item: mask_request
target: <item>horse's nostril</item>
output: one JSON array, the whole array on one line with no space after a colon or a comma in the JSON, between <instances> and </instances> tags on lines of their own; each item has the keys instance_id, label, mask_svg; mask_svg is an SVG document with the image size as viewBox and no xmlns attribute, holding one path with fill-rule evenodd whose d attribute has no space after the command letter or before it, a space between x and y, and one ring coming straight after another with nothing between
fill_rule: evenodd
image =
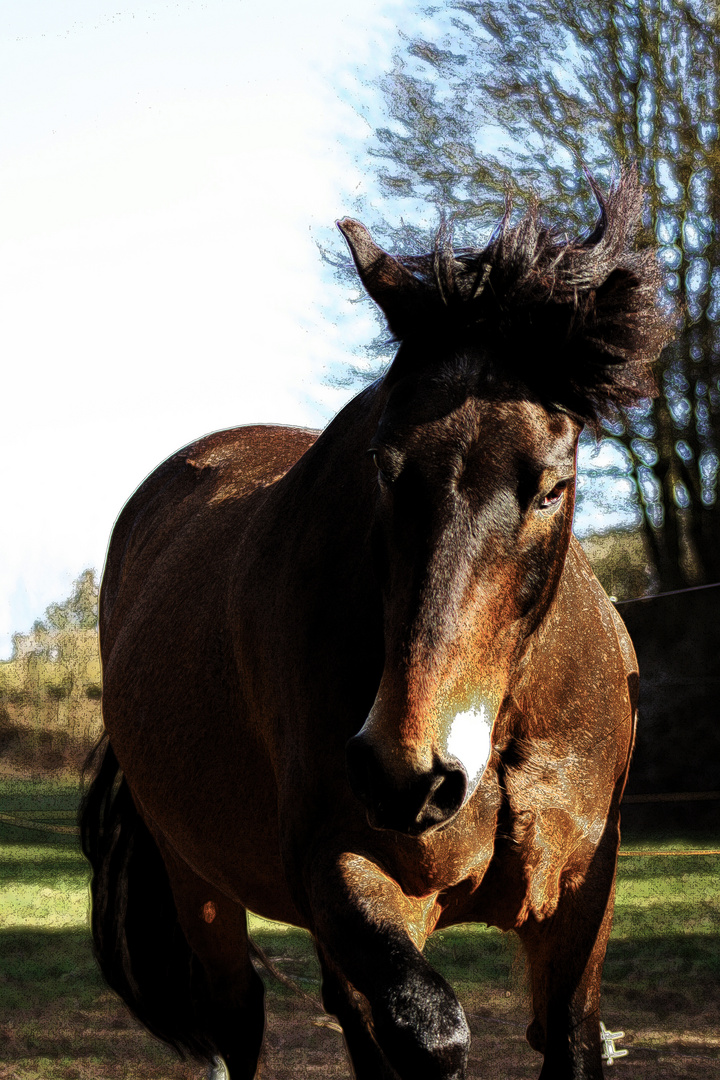
<instances>
[{"instance_id":1,"label":"horse's nostril","mask_svg":"<svg viewBox=\"0 0 720 1080\"><path fill-rule=\"evenodd\" d=\"M451 766L436 757L432 770L407 769L401 775L389 773L364 732L350 739L346 747L347 772L352 792L367 808L369 821L375 828L387 828L418 835L449 820L461 809L467 793L468 781L464 770L456 763Z\"/></svg>"},{"instance_id":2,"label":"horse's nostril","mask_svg":"<svg viewBox=\"0 0 720 1080\"><path fill-rule=\"evenodd\" d=\"M429 802L447 817L459 810L463 803L468 785L466 774L463 769L453 769L444 777L436 788Z\"/></svg>"}]
</instances>

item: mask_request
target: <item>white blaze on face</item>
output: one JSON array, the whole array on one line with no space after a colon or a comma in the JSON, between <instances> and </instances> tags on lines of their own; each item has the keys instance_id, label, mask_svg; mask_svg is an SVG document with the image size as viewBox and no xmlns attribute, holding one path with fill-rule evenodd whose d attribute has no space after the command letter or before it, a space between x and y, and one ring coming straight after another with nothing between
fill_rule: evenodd
<instances>
[{"instance_id":1,"label":"white blaze on face","mask_svg":"<svg viewBox=\"0 0 720 1080\"><path fill-rule=\"evenodd\" d=\"M446 752L460 761L468 776L468 789L466 800L470 797L481 777L491 753L491 735L494 717L485 703L481 703L479 707L456 714L449 727L446 745Z\"/></svg>"}]
</instances>

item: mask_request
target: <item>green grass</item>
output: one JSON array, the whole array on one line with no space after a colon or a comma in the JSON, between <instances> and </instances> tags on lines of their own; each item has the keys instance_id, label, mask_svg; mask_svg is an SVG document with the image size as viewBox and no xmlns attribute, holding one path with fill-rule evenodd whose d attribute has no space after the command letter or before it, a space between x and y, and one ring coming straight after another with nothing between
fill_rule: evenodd
<instances>
[{"instance_id":1,"label":"green grass","mask_svg":"<svg viewBox=\"0 0 720 1080\"><path fill-rule=\"evenodd\" d=\"M178 1064L168 1052L139 1030L101 981L91 954L88 929L88 872L74 836L32 831L0 823L0 1048L0 1075L26 1080L70 1080L74 1078L198 1078L198 1066ZM720 908L718 904L719 856L674 856L620 859L615 921L605 968L604 1011L608 1022L635 1031L642 1045L699 1045L707 1059L720 1053ZM516 1015L522 1021L522 964L514 938L480 925L453 927L433 936L426 947L429 960L452 982L469 1011L490 1016ZM0 781L0 812L67 826L72 822L77 803L77 783ZM281 969L314 996L319 997L319 972L308 934L252 917L250 921L252 936ZM717 837L708 834L689 837L633 834L624 841L624 850L675 850L720 847ZM312 1007L297 1005L292 992L274 983L269 992L270 1010L307 1028L313 1021ZM695 1064L687 1074L667 1074L705 1076Z\"/></svg>"},{"instance_id":2,"label":"green grass","mask_svg":"<svg viewBox=\"0 0 720 1080\"><path fill-rule=\"evenodd\" d=\"M0 907L0 929L3 935L12 928L53 930L63 928L78 930L86 926L88 889L87 869L75 836L18 828L2 823L0 827L0 879L3 883ZM21 817L34 823L66 826L74 824L78 799L78 782L0 781L0 813Z\"/></svg>"}]
</instances>

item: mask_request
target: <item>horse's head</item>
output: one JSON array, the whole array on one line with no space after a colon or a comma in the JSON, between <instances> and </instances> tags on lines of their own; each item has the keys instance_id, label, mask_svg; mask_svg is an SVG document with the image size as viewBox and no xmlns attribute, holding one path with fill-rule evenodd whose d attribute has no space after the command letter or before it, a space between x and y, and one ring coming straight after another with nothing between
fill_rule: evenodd
<instances>
[{"instance_id":1,"label":"horse's head","mask_svg":"<svg viewBox=\"0 0 720 1080\"><path fill-rule=\"evenodd\" d=\"M350 780L373 825L418 835L449 821L473 794L489 759L493 725L524 652L556 594L571 536L577 442L584 423L595 422L610 408L653 391L649 366L664 338L667 325L656 309L657 276L652 252L632 253L630 243L640 208L641 191L631 174L601 204L601 218L593 234L581 242L564 242L540 224L536 209L514 228L504 222L485 250L454 253L442 231L434 255L395 259L376 246L363 226L348 219L340 224L365 287L384 312L401 347L381 386L382 414L367 448L367 467L377 473L372 553L384 596L385 664L377 696L366 722L346 748Z\"/></svg>"}]
</instances>

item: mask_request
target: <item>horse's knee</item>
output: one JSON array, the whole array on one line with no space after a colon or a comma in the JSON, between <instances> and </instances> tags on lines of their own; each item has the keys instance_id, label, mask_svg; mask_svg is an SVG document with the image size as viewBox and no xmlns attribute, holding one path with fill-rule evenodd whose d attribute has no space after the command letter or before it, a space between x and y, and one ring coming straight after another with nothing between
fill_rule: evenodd
<instances>
[{"instance_id":1,"label":"horse's knee","mask_svg":"<svg viewBox=\"0 0 720 1080\"><path fill-rule=\"evenodd\" d=\"M357 1077L371 1077L380 1080L391 1075L402 1080L463 1080L471 1037L464 1012L451 988L418 952L392 970L377 963L374 985L364 985L360 995L346 979L323 963L323 1005L340 1019Z\"/></svg>"},{"instance_id":2,"label":"horse's knee","mask_svg":"<svg viewBox=\"0 0 720 1080\"><path fill-rule=\"evenodd\" d=\"M430 1080L461 1080L465 1075L470 1042L470 1032L464 1012L448 984L431 968L410 972L402 982L388 991L373 1008L373 1022L378 1039L389 1059L402 1078L421 1076Z\"/></svg>"}]
</instances>

